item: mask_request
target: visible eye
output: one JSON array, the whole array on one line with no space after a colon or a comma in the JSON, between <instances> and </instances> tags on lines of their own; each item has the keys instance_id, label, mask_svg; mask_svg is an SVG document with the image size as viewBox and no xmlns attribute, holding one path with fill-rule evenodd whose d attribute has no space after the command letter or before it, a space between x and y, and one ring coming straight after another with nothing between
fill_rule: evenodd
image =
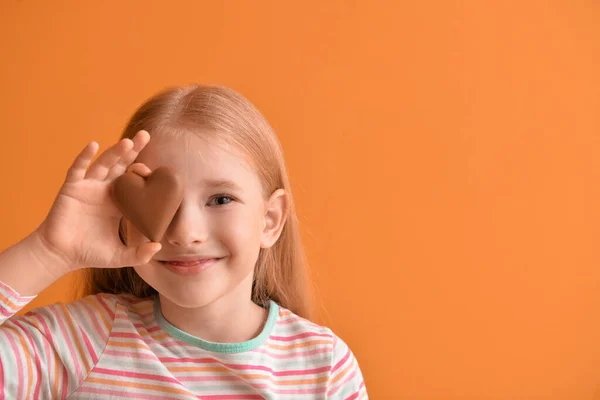
<instances>
[{"instance_id":1,"label":"visible eye","mask_svg":"<svg viewBox=\"0 0 600 400\"><path fill-rule=\"evenodd\" d=\"M213 196L211 200L214 200L217 206L220 206L225 205L235 200L230 196L222 194L219 195Z\"/></svg>"}]
</instances>

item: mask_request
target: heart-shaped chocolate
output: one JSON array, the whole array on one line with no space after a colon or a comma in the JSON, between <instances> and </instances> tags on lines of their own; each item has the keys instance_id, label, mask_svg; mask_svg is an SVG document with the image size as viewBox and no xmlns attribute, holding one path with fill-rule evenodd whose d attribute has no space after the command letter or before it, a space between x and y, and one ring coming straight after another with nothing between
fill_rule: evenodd
<instances>
[{"instance_id":1,"label":"heart-shaped chocolate","mask_svg":"<svg viewBox=\"0 0 600 400\"><path fill-rule=\"evenodd\" d=\"M176 170L168 167L160 167L155 170L148 177L144 177L132 171L127 172L113 181L112 194L117 207L128 220L145 236L153 242L160 242L177 211L183 199L184 191L184 183L182 178Z\"/></svg>"}]
</instances>

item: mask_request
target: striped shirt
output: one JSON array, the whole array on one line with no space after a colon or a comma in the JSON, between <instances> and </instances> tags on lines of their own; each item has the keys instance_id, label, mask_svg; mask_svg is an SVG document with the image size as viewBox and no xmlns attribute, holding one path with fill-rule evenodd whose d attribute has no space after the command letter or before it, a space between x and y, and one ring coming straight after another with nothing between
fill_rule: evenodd
<instances>
[{"instance_id":1,"label":"striped shirt","mask_svg":"<svg viewBox=\"0 0 600 400\"><path fill-rule=\"evenodd\" d=\"M185 333L169 323L162 315L158 296L151 298L139 298L129 295L97 294L66 304L60 303L35 309L22 316L13 315L36 296L22 296L0 281L0 399L138 399L203 399L207 400L286 399L368 399L361 371L349 347L328 328L319 326L296 315L274 302L270 304L267 320L261 333L250 341L239 343L221 343L209 342Z\"/></svg>"}]
</instances>

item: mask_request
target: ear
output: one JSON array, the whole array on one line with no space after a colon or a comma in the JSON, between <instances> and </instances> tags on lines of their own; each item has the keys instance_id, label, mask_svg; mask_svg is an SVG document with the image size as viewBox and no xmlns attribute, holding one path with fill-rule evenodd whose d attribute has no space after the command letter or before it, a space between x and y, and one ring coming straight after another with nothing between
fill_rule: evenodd
<instances>
[{"instance_id":1,"label":"ear","mask_svg":"<svg viewBox=\"0 0 600 400\"><path fill-rule=\"evenodd\" d=\"M277 189L269 198L265 205L264 224L261 241L261 248L268 248L274 245L280 236L287 219L288 211L289 206L286 193L284 189Z\"/></svg>"}]
</instances>

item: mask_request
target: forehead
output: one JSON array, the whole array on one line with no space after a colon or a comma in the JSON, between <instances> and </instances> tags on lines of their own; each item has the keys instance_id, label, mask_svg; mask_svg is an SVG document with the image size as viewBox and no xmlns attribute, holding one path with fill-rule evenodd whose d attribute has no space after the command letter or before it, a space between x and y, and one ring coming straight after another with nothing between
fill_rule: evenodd
<instances>
[{"instance_id":1,"label":"forehead","mask_svg":"<svg viewBox=\"0 0 600 400\"><path fill-rule=\"evenodd\" d=\"M234 148L214 139L205 138L195 134L186 134L178 136L157 136L152 138L137 157L136 162L144 163L153 170L161 166L166 166L176 169L184 178L187 184L195 186L205 180L231 180L243 188L260 183L258 177L240 152Z\"/></svg>"}]
</instances>

